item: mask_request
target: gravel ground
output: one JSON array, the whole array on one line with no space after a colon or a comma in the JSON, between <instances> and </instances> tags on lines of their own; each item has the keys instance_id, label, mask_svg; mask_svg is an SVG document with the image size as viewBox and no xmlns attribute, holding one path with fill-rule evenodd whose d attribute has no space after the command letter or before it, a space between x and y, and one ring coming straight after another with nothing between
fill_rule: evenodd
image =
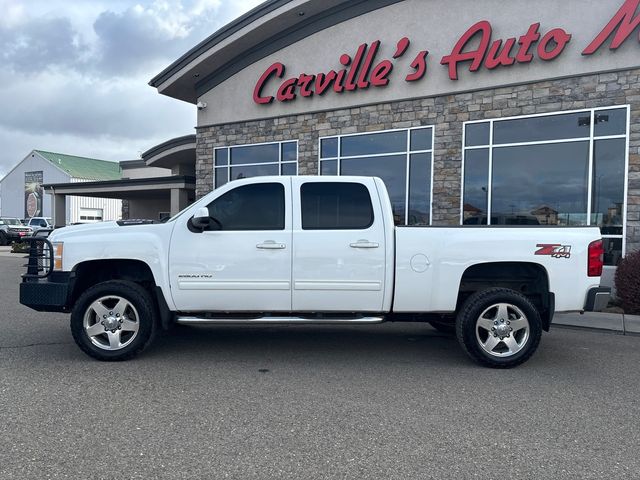
<instances>
[{"instance_id":1,"label":"gravel ground","mask_svg":"<svg viewBox=\"0 0 640 480\"><path fill-rule=\"evenodd\" d=\"M489 479L640 478L640 373L640 338L559 328L544 336L539 351L528 363L514 370L498 371L478 367L465 357L454 339L441 335L425 325L397 324L356 327L181 327L163 336L137 360L109 365L89 359L73 344L65 315L34 312L18 304L18 283L22 259L0 255L0 479L75 478L79 479L198 478L271 479L275 478L406 479L422 478Z\"/></svg>"}]
</instances>

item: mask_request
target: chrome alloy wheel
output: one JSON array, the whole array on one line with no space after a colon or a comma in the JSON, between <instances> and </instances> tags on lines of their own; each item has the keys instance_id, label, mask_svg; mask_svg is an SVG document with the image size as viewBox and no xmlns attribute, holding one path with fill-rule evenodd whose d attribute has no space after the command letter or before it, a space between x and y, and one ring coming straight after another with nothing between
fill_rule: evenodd
<instances>
[{"instance_id":1,"label":"chrome alloy wheel","mask_svg":"<svg viewBox=\"0 0 640 480\"><path fill-rule=\"evenodd\" d=\"M482 349L487 353L496 357L509 357L515 355L525 347L530 335L530 326L526 316L517 306L507 303L497 303L485 309L476 321L476 337Z\"/></svg>"},{"instance_id":2,"label":"chrome alloy wheel","mask_svg":"<svg viewBox=\"0 0 640 480\"><path fill-rule=\"evenodd\" d=\"M129 345L136 338L139 328L139 315L134 306L127 300L119 296L104 296L92 302L85 312L83 323L84 331L93 344L99 348L105 350L113 351L122 349Z\"/></svg>"}]
</instances>

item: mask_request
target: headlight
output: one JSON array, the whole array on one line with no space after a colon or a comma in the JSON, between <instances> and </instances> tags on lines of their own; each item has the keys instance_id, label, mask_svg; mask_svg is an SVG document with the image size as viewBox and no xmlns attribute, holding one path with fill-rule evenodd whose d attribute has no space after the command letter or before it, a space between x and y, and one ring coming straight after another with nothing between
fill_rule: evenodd
<instances>
[{"instance_id":1,"label":"headlight","mask_svg":"<svg viewBox=\"0 0 640 480\"><path fill-rule=\"evenodd\" d=\"M62 271L63 249L63 242L52 242L53 249L54 267L54 271Z\"/></svg>"}]
</instances>

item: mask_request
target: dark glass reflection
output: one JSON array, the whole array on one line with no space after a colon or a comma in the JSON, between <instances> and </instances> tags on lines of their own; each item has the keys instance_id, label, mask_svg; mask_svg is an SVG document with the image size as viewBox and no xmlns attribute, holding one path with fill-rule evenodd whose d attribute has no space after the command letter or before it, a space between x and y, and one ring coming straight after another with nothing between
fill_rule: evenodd
<instances>
[{"instance_id":1,"label":"dark glass reflection","mask_svg":"<svg viewBox=\"0 0 640 480\"><path fill-rule=\"evenodd\" d=\"M297 161L297 146L295 142L288 142L282 144L282 157L281 161L284 162Z\"/></svg>"},{"instance_id":2,"label":"dark glass reflection","mask_svg":"<svg viewBox=\"0 0 640 480\"><path fill-rule=\"evenodd\" d=\"M282 165L282 173L280 173L284 176L295 176L297 173L297 167L296 163L285 163L283 164Z\"/></svg>"},{"instance_id":3,"label":"dark glass reflection","mask_svg":"<svg viewBox=\"0 0 640 480\"><path fill-rule=\"evenodd\" d=\"M402 131L371 134L342 137L341 142L341 156L358 156L402 152L406 152L407 148L407 130Z\"/></svg>"},{"instance_id":4,"label":"dark glass reflection","mask_svg":"<svg viewBox=\"0 0 640 480\"><path fill-rule=\"evenodd\" d=\"M394 155L396 156L376 157L368 157L356 159L345 159L341 160L341 175L372 176L380 177L384 182L389 192L390 196L396 225L405 224L406 185L406 155Z\"/></svg>"},{"instance_id":5,"label":"dark glass reflection","mask_svg":"<svg viewBox=\"0 0 640 480\"><path fill-rule=\"evenodd\" d=\"M246 231L251 230L283 230L285 225L285 213L284 190L283 184L258 184L243 186L231 190L215 200L208 207L210 216L218 221L218 227L222 230Z\"/></svg>"},{"instance_id":6,"label":"dark glass reflection","mask_svg":"<svg viewBox=\"0 0 640 480\"><path fill-rule=\"evenodd\" d=\"M430 183L431 173L431 154L415 154L411 155L410 163L408 225L429 225L430 221L430 193L431 187Z\"/></svg>"},{"instance_id":7,"label":"dark glass reflection","mask_svg":"<svg viewBox=\"0 0 640 480\"><path fill-rule=\"evenodd\" d=\"M338 138L330 138L321 140L321 158L334 158L338 156Z\"/></svg>"},{"instance_id":8,"label":"dark glass reflection","mask_svg":"<svg viewBox=\"0 0 640 480\"><path fill-rule=\"evenodd\" d=\"M364 185L355 183L311 183L302 184L301 192L302 226L304 230L368 229L373 223L374 217L369 191Z\"/></svg>"},{"instance_id":9,"label":"dark glass reflection","mask_svg":"<svg viewBox=\"0 0 640 480\"><path fill-rule=\"evenodd\" d=\"M410 145L411 151L432 150L432 128L422 128L420 129L415 129L410 131Z\"/></svg>"},{"instance_id":10,"label":"dark glass reflection","mask_svg":"<svg viewBox=\"0 0 640 480\"><path fill-rule=\"evenodd\" d=\"M616 109L614 110L601 110L595 112L595 136L621 135L626 134L627 128L627 109Z\"/></svg>"},{"instance_id":11,"label":"dark glass reflection","mask_svg":"<svg viewBox=\"0 0 640 480\"><path fill-rule=\"evenodd\" d=\"M275 162L276 164L279 160L279 144L268 144L264 145L246 146L231 147L231 164L236 165Z\"/></svg>"},{"instance_id":12,"label":"dark glass reflection","mask_svg":"<svg viewBox=\"0 0 640 480\"><path fill-rule=\"evenodd\" d=\"M624 187L626 139L613 139L611 140L595 140L594 145L594 156L592 202L592 224L603 227L623 226Z\"/></svg>"},{"instance_id":13,"label":"dark glass reflection","mask_svg":"<svg viewBox=\"0 0 640 480\"><path fill-rule=\"evenodd\" d=\"M465 151L464 180L463 211L463 225L476 225L487 224L488 189L489 167L489 149L479 149Z\"/></svg>"},{"instance_id":14,"label":"dark glass reflection","mask_svg":"<svg viewBox=\"0 0 640 480\"><path fill-rule=\"evenodd\" d=\"M226 167L222 168L216 168L215 171L215 188L218 188L223 185L227 183L228 183L228 169L229 168Z\"/></svg>"},{"instance_id":15,"label":"dark glass reflection","mask_svg":"<svg viewBox=\"0 0 640 480\"><path fill-rule=\"evenodd\" d=\"M321 175L336 175L338 174L337 169L337 160L324 160L320 162Z\"/></svg>"},{"instance_id":16,"label":"dark glass reflection","mask_svg":"<svg viewBox=\"0 0 640 480\"><path fill-rule=\"evenodd\" d=\"M588 138L590 134L590 112L566 114L498 121L494 122L494 134L493 141L494 145L501 144L529 142L578 138Z\"/></svg>"},{"instance_id":17,"label":"dark glass reflection","mask_svg":"<svg viewBox=\"0 0 640 480\"><path fill-rule=\"evenodd\" d=\"M467 124L465 130L465 146L482 146L489 145L490 139L490 122L483 122L485 123Z\"/></svg>"},{"instance_id":18,"label":"dark glass reflection","mask_svg":"<svg viewBox=\"0 0 640 480\"><path fill-rule=\"evenodd\" d=\"M605 253L604 254L604 261L605 265L610 266L617 266L622 258L622 249L623 243L621 238L604 238L603 240Z\"/></svg>"},{"instance_id":19,"label":"dark glass reflection","mask_svg":"<svg viewBox=\"0 0 640 480\"><path fill-rule=\"evenodd\" d=\"M218 166L224 166L228 165L228 151L226 148L222 149L215 150L215 165Z\"/></svg>"},{"instance_id":20,"label":"dark glass reflection","mask_svg":"<svg viewBox=\"0 0 640 480\"><path fill-rule=\"evenodd\" d=\"M273 175L279 175L279 169L277 163L272 165L259 165L255 166L233 167L231 169L231 180L235 180L254 177Z\"/></svg>"},{"instance_id":21,"label":"dark glass reflection","mask_svg":"<svg viewBox=\"0 0 640 480\"><path fill-rule=\"evenodd\" d=\"M531 224L573 226L587 224L588 166L589 154L589 142L584 142L500 148L495 148L493 153L492 222L500 225L517 224Z\"/></svg>"}]
</instances>

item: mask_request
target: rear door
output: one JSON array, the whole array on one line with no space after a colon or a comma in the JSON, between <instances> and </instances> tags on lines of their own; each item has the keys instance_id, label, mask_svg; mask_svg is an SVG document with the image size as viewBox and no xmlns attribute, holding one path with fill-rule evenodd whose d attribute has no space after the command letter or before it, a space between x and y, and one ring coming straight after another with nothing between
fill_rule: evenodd
<instances>
[{"instance_id":1,"label":"rear door","mask_svg":"<svg viewBox=\"0 0 640 480\"><path fill-rule=\"evenodd\" d=\"M385 281L385 232L382 212L378 201L371 201L378 198L374 180L355 181L328 181L294 178L293 259L293 283L292 306L294 311L305 312L378 312L382 311Z\"/></svg>"}]
</instances>

